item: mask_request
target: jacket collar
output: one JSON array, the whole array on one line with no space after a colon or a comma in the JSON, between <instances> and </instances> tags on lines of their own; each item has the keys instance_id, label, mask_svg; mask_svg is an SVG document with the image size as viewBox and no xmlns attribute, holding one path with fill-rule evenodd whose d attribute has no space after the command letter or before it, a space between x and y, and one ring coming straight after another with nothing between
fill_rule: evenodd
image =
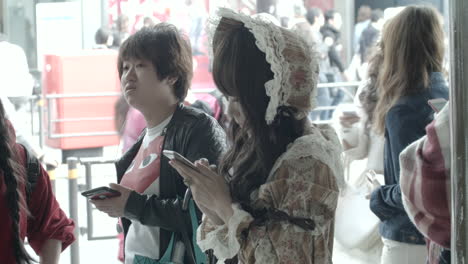
<instances>
[{"instance_id":1,"label":"jacket collar","mask_svg":"<svg viewBox=\"0 0 468 264\"><path fill-rule=\"evenodd\" d=\"M115 162L117 173L118 182L120 182L121 178L128 167L138 152L142 143L143 139L146 134L146 129L144 129L138 138L135 144L126 152L122 156L122 157ZM183 115L182 111L185 107L181 102L177 107L169 123L163 131L164 135L167 130L171 128L179 120L181 115Z\"/></svg>"}]
</instances>

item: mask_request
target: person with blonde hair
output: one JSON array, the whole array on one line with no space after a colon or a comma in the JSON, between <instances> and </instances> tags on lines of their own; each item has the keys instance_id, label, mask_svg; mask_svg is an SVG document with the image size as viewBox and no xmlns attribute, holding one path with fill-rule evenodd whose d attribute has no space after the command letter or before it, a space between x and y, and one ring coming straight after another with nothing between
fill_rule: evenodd
<instances>
[{"instance_id":1,"label":"person with blonde hair","mask_svg":"<svg viewBox=\"0 0 468 264\"><path fill-rule=\"evenodd\" d=\"M378 98L373 125L376 131L385 137L384 156L384 172L385 184L371 193L370 205L371 209L381 220L379 230L383 240L382 264L396 263L400 264L411 263L424 263L426 259L425 239L410 220L403 206L400 184L400 171L399 156L403 149L416 140L425 135L425 128L433 119L434 112L427 103L428 99L441 98L448 99L448 88L442 72L444 53L444 34L439 13L433 8L425 6L408 6L393 18L388 21L384 28L382 39L383 62L378 80Z\"/></svg>"},{"instance_id":2,"label":"person with blonde hair","mask_svg":"<svg viewBox=\"0 0 468 264\"><path fill-rule=\"evenodd\" d=\"M176 160L171 161L193 193L194 200L205 215L202 223L198 230L198 245L204 250L213 250L216 257L221 260L237 257L239 263L332 263L335 212L339 193L338 187L343 183L343 169L340 156L341 147L335 132L329 125L312 125L307 117L315 102L318 74L318 56L303 39L290 31L275 25L261 16L251 17L236 13L228 9L219 9L219 23L215 25L213 41L213 74L216 85L229 100L229 113L232 117L229 134L230 147L224 155L217 170L211 168L206 160L199 160L195 164L198 171L189 168Z\"/></svg>"}]
</instances>

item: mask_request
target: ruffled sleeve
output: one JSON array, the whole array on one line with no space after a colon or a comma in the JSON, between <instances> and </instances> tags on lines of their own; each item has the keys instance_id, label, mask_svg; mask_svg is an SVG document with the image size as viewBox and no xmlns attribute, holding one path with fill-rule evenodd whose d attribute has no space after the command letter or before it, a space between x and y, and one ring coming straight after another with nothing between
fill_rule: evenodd
<instances>
[{"instance_id":1,"label":"ruffled sleeve","mask_svg":"<svg viewBox=\"0 0 468 264\"><path fill-rule=\"evenodd\" d=\"M306 230L285 221L269 221L265 225L248 227L253 220L251 215L243 210L237 205L233 205L234 214L227 225L219 226L213 225L206 217L198 231L198 243L202 250L213 249L218 259L222 260L238 254L243 263L331 263L331 259L333 243L333 222L338 196L338 189L335 176L330 168L324 163L310 156L296 159L285 160L280 164L266 183L260 187L254 203L255 207L266 208L272 207L284 212L293 217L309 218L315 222L316 228L312 231ZM240 234L249 227L247 237Z\"/></svg>"},{"instance_id":2,"label":"ruffled sleeve","mask_svg":"<svg viewBox=\"0 0 468 264\"><path fill-rule=\"evenodd\" d=\"M232 204L233 211L233 215L230 219L227 225L216 225L211 222L210 219L205 216L204 215L202 223L198 230L197 236L198 244L203 251L213 249L214 253L218 258L227 259L234 257L240 251L240 242L241 232L247 228L254 219L250 214L240 208L239 204Z\"/></svg>"}]
</instances>

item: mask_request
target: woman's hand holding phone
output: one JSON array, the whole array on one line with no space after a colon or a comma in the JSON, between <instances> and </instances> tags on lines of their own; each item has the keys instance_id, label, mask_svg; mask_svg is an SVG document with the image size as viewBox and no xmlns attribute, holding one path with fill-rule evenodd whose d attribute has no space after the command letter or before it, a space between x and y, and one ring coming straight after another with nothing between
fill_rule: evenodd
<instances>
[{"instance_id":1,"label":"woman's hand holding phone","mask_svg":"<svg viewBox=\"0 0 468 264\"><path fill-rule=\"evenodd\" d=\"M195 162L194 165L197 170L191 168L178 159L173 159L168 163L177 170L180 175L184 178L184 182L191 188L193 198L202 212L208 216L212 222L218 225L221 225L228 222L233 213L232 206L232 201L228 185L225 179L216 173L206 160L200 160Z\"/></svg>"},{"instance_id":2,"label":"woman's hand holding phone","mask_svg":"<svg viewBox=\"0 0 468 264\"><path fill-rule=\"evenodd\" d=\"M360 117L358 115L356 111L343 111L339 118L341 126L348 128L352 126L353 124L358 122L360 121Z\"/></svg>"},{"instance_id":3,"label":"woman's hand holding phone","mask_svg":"<svg viewBox=\"0 0 468 264\"><path fill-rule=\"evenodd\" d=\"M434 111L436 113L440 112L446 104L447 102L447 100L443 98L438 98L434 99L428 100L428 103L430 106Z\"/></svg>"},{"instance_id":4,"label":"woman's hand holding phone","mask_svg":"<svg viewBox=\"0 0 468 264\"><path fill-rule=\"evenodd\" d=\"M168 150L163 150L163 155L167 157L170 161L175 160L179 161L182 164L187 167L196 171L198 171L198 170L194 164L186 158L177 152L176 151Z\"/></svg>"},{"instance_id":5,"label":"woman's hand holding phone","mask_svg":"<svg viewBox=\"0 0 468 264\"><path fill-rule=\"evenodd\" d=\"M370 197L373 191L381 187L381 183L378 181L376 177L377 175L374 170L370 170L365 173L368 185L369 192L366 196L367 199L370 199Z\"/></svg>"}]
</instances>

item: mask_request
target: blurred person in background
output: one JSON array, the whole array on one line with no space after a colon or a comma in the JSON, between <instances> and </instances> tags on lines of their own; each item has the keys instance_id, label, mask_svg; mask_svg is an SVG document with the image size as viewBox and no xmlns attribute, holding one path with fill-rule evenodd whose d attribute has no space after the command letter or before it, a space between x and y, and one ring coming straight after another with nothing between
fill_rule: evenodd
<instances>
[{"instance_id":1,"label":"blurred person in background","mask_svg":"<svg viewBox=\"0 0 468 264\"><path fill-rule=\"evenodd\" d=\"M39 163L31 164L27 151L23 146L15 142L15 132L5 114L1 98L0 103L0 209L2 215L0 222L0 263L11 264L36 263L33 258L25 249L25 238L38 256L42 264L58 264L61 252L75 241L74 230L75 226L72 220L67 217L60 207L54 196L48 174Z\"/></svg>"},{"instance_id":2,"label":"blurred person in background","mask_svg":"<svg viewBox=\"0 0 468 264\"><path fill-rule=\"evenodd\" d=\"M12 120L16 133L16 140L20 143L27 147L30 152L42 162L53 167L57 167L60 163L41 148L35 141L31 133L31 129L28 125L28 121L29 115L28 111L29 98L32 94L34 82L33 78L29 72L26 56L23 50L20 46L11 43L7 41L7 36L0 33L0 57L2 59L0 63L0 79L2 83L2 87L0 93L0 98L3 102L7 118Z\"/></svg>"},{"instance_id":3,"label":"blurred person in background","mask_svg":"<svg viewBox=\"0 0 468 264\"><path fill-rule=\"evenodd\" d=\"M100 27L96 32L94 37L95 41L95 46L92 48L97 49L101 49L116 48L116 43L114 43L114 37L111 32L107 27Z\"/></svg>"},{"instance_id":4,"label":"blurred person in background","mask_svg":"<svg viewBox=\"0 0 468 264\"><path fill-rule=\"evenodd\" d=\"M362 33L359 42L359 46L357 51L354 55L346 71L350 81L357 81L366 80L367 78L368 68L367 70L369 57L375 51L376 47L376 43L379 41L384 21L383 17L383 13L380 9L372 10L371 19L371 23L367 27Z\"/></svg>"},{"instance_id":5,"label":"blurred person in background","mask_svg":"<svg viewBox=\"0 0 468 264\"><path fill-rule=\"evenodd\" d=\"M424 263L427 257L425 239L410 220L403 206L400 182L400 171L399 154L411 143L425 135L425 128L433 119L433 111L427 102L429 99L442 98L448 99L448 90L447 83L442 73L444 54L444 34L441 23L441 16L434 8L425 6L408 6L385 24L382 36L382 47L384 59L379 75L378 86L378 101L376 106L374 126L377 133L385 137L384 158L384 172L385 184L373 191L370 198L370 208L381 221L379 229L384 245L382 253L382 264L403 264Z\"/></svg>"},{"instance_id":6,"label":"blurred person in background","mask_svg":"<svg viewBox=\"0 0 468 264\"><path fill-rule=\"evenodd\" d=\"M225 143L224 131L213 118L193 108L183 105L193 74L191 49L188 42L175 26L165 23L160 23L152 27L142 29L131 36L121 45L118 58L118 68L123 96L130 106L134 107L143 114L147 127L140 135L137 141L116 163L118 184L110 184L111 188L118 190L122 196L101 200L91 200L97 208L112 217L119 217L123 225L124 241L125 263L158 263L155 261L169 261L171 257L170 251L175 242L170 238L175 234L192 238L193 233L191 215L181 208L181 197L185 195L187 188L182 179L174 169L169 166L167 158L162 155L163 150L174 150L191 161L205 157L215 164L224 149ZM185 250L180 261L184 263L195 263L195 258L198 247L188 239L183 242ZM197 210L191 202L191 211ZM201 216L198 212L196 218Z\"/></svg>"},{"instance_id":7,"label":"blurred person in background","mask_svg":"<svg viewBox=\"0 0 468 264\"><path fill-rule=\"evenodd\" d=\"M359 42L359 52L361 60L361 65L367 62L370 54L375 50L373 49L380 38L380 36L384 21L383 18L383 11L380 9L372 10L371 17L371 22L364 30L361 35Z\"/></svg>"},{"instance_id":8,"label":"blurred person in background","mask_svg":"<svg viewBox=\"0 0 468 264\"><path fill-rule=\"evenodd\" d=\"M203 31L204 23L206 19L205 17L206 11L203 1L199 0L185 0L185 4L187 5L187 9L189 10L190 24L189 34L192 47L192 53L194 56L199 55L205 55L201 50L200 43Z\"/></svg>"},{"instance_id":9,"label":"blurred person in background","mask_svg":"<svg viewBox=\"0 0 468 264\"><path fill-rule=\"evenodd\" d=\"M325 74L329 83L339 82L348 80L348 77L346 76L344 64L341 55L343 48L341 41L341 34L340 29L342 26L342 15L336 11L332 9L325 12L325 23L320 30L323 36L324 42L328 47L328 59L330 67L327 67ZM329 88L331 100L331 106L337 106L342 100L344 96L344 92L339 88ZM330 119L334 111L330 109L327 119Z\"/></svg>"},{"instance_id":10,"label":"blurred person in background","mask_svg":"<svg viewBox=\"0 0 468 264\"><path fill-rule=\"evenodd\" d=\"M299 4L293 6L294 15L294 19L291 23L291 30L293 31L302 37L309 43L313 42L313 37L312 32L311 25L307 19L306 18L306 10L304 7L303 2Z\"/></svg>"},{"instance_id":11,"label":"blurred person in background","mask_svg":"<svg viewBox=\"0 0 468 264\"><path fill-rule=\"evenodd\" d=\"M382 49L376 49L371 57L366 81L359 87L355 97L353 107L340 107L341 112L338 129L344 151L345 163L349 164L356 160L367 159L364 169L356 174L351 174L347 182L347 189L342 194L343 205L354 208L341 208L340 202L337 211L343 210L343 214L338 215L336 221L337 226L341 225L347 228L337 228L335 235L336 240L343 246L343 254L352 259L349 263L372 264L379 263L383 246L378 229L379 220L372 212L369 207L368 196L379 182L383 182L384 164L384 137L376 132L373 126L378 98L378 79L383 59ZM350 213L354 214L358 209L360 214L352 219ZM355 232L349 234L349 227L355 226ZM368 180L369 173L377 178ZM356 195L360 199L355 199Z\"/></svg>"},{"instance_id":12,"label":"blurred person in background","mask_svg":"<svg viewBox=\"0 0 468 264\"><path fill-rule=\"evenodd\" d=\"M370 23L371 16L372 10L368 5L363 5L359 7L355 25L354 29L353 42L353 50L357 52L359 49L359 42L361 35L361 34L364 30Z\"/></svg>"},{"instance_id":13,"label":"blurred person in background","mask_svg":"<svg viewBox=\"0 0 468 264\"><path fill-rule=\"evenodd\" d=\"M326 73L330 71L330 65L328 56L328 52L329 48L324 42L322 33L319 31L325 22L324 16L322 10L316 7L311 7L313 8L308 9L306 14L306 18L310 25L312 39L314 42L314 47L318 54L319 64L319 70L318 83L327 83L328 81ZM329 88L317 88L317 106L329 106L331 103L330 91ZM324 120L328 119L328 110L320 110L318 111L313 111L310 116L311 120Z\"/></svg>"},{"instance_id":14,"label":"blurred person in background","mask_svg":"<svg viewBox=\"0 0 468 264\"><path fill-rule=\"evenodd\" d=\"M124 14L120 14L122 15L119 15L115 22L113 31L113 35L115 42L116 46L120 46L130 35L129 21L129 17Z\"/></svg>"},{"instance_id":15,"label":"blurred person in background","mask_svg":"<svg viewBox=\"0 0 468 264\"><path fill-rule=\"evenodd\" d=\"M143 27L151 27L155 25L156 25L155 19L149 16L145 16L147 17L144 17L143 22Z\"/></svg>"}]
</instances>

